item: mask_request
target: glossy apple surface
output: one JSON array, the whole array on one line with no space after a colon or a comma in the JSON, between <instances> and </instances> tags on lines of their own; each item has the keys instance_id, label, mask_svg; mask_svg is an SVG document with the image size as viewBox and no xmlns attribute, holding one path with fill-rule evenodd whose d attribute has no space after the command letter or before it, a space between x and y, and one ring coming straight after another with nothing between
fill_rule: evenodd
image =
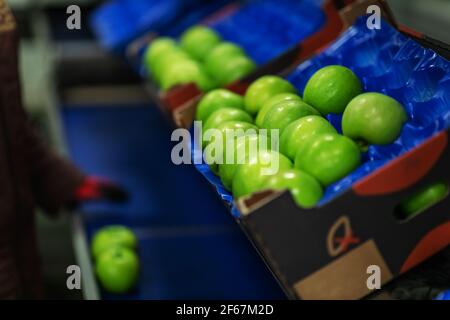
<instances>
[{"instance_id":1,"label":"glossy apple surface","mask_svg":"<svg viewBox=\"0 0 450 320\"><path fill-rule=\"evenodd\" d=\"M217 81L219 85L223 86L231 83L248 75L256 69L256 64L249 58L245 56L233 56L228 60L222 61L222 66L213 73L209 73L214 76Z\"/></svg>"},{"instance_id":2,"label":"glossy apple surface","mask_svg":"<svg viewBox=\"0 0 450 320\"><path fill-rule=\"evenodd\" d=\"M319 134L330 133L337 133L334 127L323 117L316 115L312 115L303 117L294 121L287 126L280 137L280 151L285 155L292 160L294 160L298 150L312 137Z\"/></svg>"},{"instance_id":3,"label":"glossy apple surface","mask_svg":"<svg viewBox=\"0 0 450 320\"><path fill-rule=\"evenodd\" d=\"M144 62L149 68L154 67L156 60L170 52L174 51L178 49L176 42L172 39L167 37L160 37L151 42L147 48L144 54Z\"/></svg>"},{"instance_id":4,"label":"glossy apple surface","mask_svg":"<svg viewBox=\"0 0 450 320\"><path fill-rule=\"evenodd\" d=\"M240 56L244 56L246 55L243 49L235 44L230 42L222 42L213 48L206 58L205 61L205 65L207 70L211 75L216 74L218 70L222 67L224 61L229 61L233 57Z\"/></svg>"},{"instance_id":5,"label":"glossy apple surface","mask_svg":"<svg viewBox=\"0 0 450 320\"><path fill-rule=\"evenodd\" d=\"M358 146L350 139L344 136L336 134L320 134L308 140L304 147L298 150L295 160L295 167L306 172L316 178L322 185L327 186L339 180L347 175L357 168L361 160L360 152Z\"/></svg>"},{"instance_id":6,"label":"glossy apple surface","mask_svg":"<svg viewBox=\"0 0 450 320\"><path fill-rule=\"evenodd\" d=\"M227 144L226 151L233 149L234 153L228 156L228 160L225 152L224 155L224 163L219 165L219 173L222 182L226 189L231 190L234 177L237 167L241 164L245 163L249 157L251 157L260 150L266 150L270 149L269 142L266 137L265 142L259 134L248 134L243 136L235 138L232 144Z\"/></svg>"},{"instance_id":7,"label":"glossy apple surface","mask_svg":"<svg viewBox=\"0 0 450 320\"><path fill-rule=\"evenodd\" d=\"M153 78L160 85L163 77L168 70L174 65L183 63L189 61L193 62L193 60L184 52L180 49L176 48L171 51L167 52L163 55L159 56L155 59L155 63L149 68L151 68L149 72Z\"/></svg>"},{"instance_id":8,"label":"glossy apple surface","mask_svg":"<svg viewBox=\"0 0 450 320\"><path fill-rule=\"evenodd\" d=\"M233 108L244 109L244 101L243 97L237 94L225 89L216 89L207 93L200 101L197 107L196 114L196 119L205 123L211 114L217 110L224 107Z\"/></svg>"},{"instance_id":9,"label":"glossy apple surface","mask_svg":"<svg viewBox=\"0 0 450 320\"><path fill-rule=\"evenodd\" d=\"M205 131L212 128L216 128L222 123L233 120L251 123L253 123L253 119L248 113L241 109L231 108L225 107L227 108L222 108L212 113L204 125L203 130Z\"/></svg>"},{"instance_id":10,"label":"glossy apple surface","mask_svg":"<svg viewBox=\"0 0 450 320\"><path fill-rule=\"evenodd\" d=\"M255 123L258 127L262 127L265 116L266 115L268 110L274 105L280 102L292 100L302 100L301 97L295 94L289 93L282 93L274 96L267 100L259 111L256 118Z\"/></svg>"},{"instance_id":11,"label":"glossy apple surface","mask_svg":"<svg viewBox=\"0 0 450 320\"><path fill-rule=\"evenodd\" d=\"M301 100L288 100L277 103L267 110L262 126L262 128L270 130L271 129L278 129L280 136L284 130L289 124L298 119L310 115L320 115L320 113L315 109Z\"/></svg>"},{"instance_id":12,"label":"glossy apple surface","mask_svg":"<svg viewBox=\"0 0 450 320\"><path fill-rule=\"evenodd\" d=\"M447 184L442 182L438 182L427 186L423 188L419 191L412 195L408 197L403 201L401 202L400 207L401 212L404 218L410 218L437 203L446 197L449 193L449 188Z\"/></svg>"},{"instance_id":13,"label":"glossy apple surface","mask_svg":"<svg viewBox=\"0 0 450 320\"><path fill-rule=\"evenodd\" d=\"M91 251L94 258L98 258L101 253L112 247L118 247L116 246L125 247L134 250L137 246L138 241L135 235L132 230L124 226L120 225L111 225L102 228L96 232L92 240L91 245Z\"/></svg>"},{"instance_id":14,"label":"glossy apple surface","mask_svg":"<svg viewBox=\"0 0 450 320\"><path fill-rule=\"evenodd\" d=\"M305 87L303 97L304 101L314 107L324 115L331 113L342 113L349 102L355 97L362 92L362 88L361 83L357 76L349 69L345 67L337 65L332 65L320 69L309 79Z\"/></svg>"},{"instance_id":15,"label":"glossy apple surface","mask_svg":"<svg viewBox=\"0 0 450 320\"><path fill-rule=\"evenodd\" d=\"M312 176L306 173L296 169L281 171L279 174L273 176L263 183L264 188L278 190L288 189L291 193L297 205L302 208L311 208L315 206L322 197L323 192L320 183Z\"/></svg>"},{"instance_id":16,"label":"glossy apple surface","mask_svg":"<svg viewBox=\"0 0 450 320\"><path fill-rule=\"evenodd\" d=\"M167 90L177 85L187 84L193 82L203 91L207 91L213 88L215 85L212 79L206 73L201 65L191 60L186 60L175 63L170 66L161 77L161 87L163 90Z\"/></svg>"},{"instance_id":17,"label":"glossy apple surface","mask_svg":"<svg viewBox=\"0 0 450 320\"><path fill-rule=\"evenodd\" d=\"M210 129L215 129L219 127L223 123L229 121L238 121L242 122L253 123L253 119L248 113L241 109L231 108L225 107L227 108L221 108L217 110L211 114L206 122L203 126L203 135Z\"/></svg>"},{"instance_id":18,"label":"glossy apple surface","mask_svg":"<svg viewBox=\"0 0 450 320\"><path fill-rule=\"evenodd\" d=\"M255 81L249 86L247 90L244 98L245 102L245 107L248 112L253 115L257 114L267 100L276 95L282 93L297 93L296 89L286 80L280 77L276 76L267 75L260 78Z\"/></svg>"},{"instance_id":19,"label":"glossy apple surface","mask_svg":"<svg viewBox=\"0 0 450 320\"><path fill-rule=\"evenodd\" d=\"M230 120L222 123L216 128L217 132L212 132L209 138L203 133L204 138L203 141L204 152L203 152L205 161L210 165L216 164L219 157L223 155L227 144L233 140L237 137L244 136L245 134L258 133L258 128L251 123L240 121ZM220 138L222 140L216 143L216 138ZM225 160L222 158L222 164Z\"/></svg>"},{"instance_id":20,"label":"glossy apple surface","mask_svg":"<svg viewBox=\"0 0 450 320\"><path fill-rule=\"evenodd\" d=\"M181 47L195 59L199 61L203 61L215 46L216 46L221 42L221 38L215 31L210 28L201 25L197 25L190 28L183 33L180 39L180 43Z\"/></svg>"},{"instance_id":21,"label":"glossy apple surface","mask_svg":"<svg viewBox=\"0 0 450 320\"><path fill-rule=\"evenodd\" d=\"M351 100L344 112L342 120L342 129L344 134L350 138L367 144L376 144L380 145L389 144L395 141L399 136L404 124L407 120L407 115L402 105L394 99L388 96L378 93L364 93Z\"/></svg>"},{"instance_id":22,"label":"glossy apple surface","mask_svg":"<svg viewBox=\"0 0 450 320\"><path fill-rule=\"evenodd\" d=\"M96 264L96 274L103 288L110 293L120 294L127 293L135 287L138 278L139 270L139 261L137 256L131 249L120 247L115 247L104 252L100 255Z\"/></svg>"},{"instance_id":23,"label":"glossy apple surface","mask_svg":"<svg viewBox=\"0 0 450 320\"><path fill-rule=\"evenodd\" d=\"M249 157L245 163L238 166L235 173L232 184L232 192L234 197L236 198L247 195L262 190L264 187L264 182L281 171L287 170L292 168L292 162L286 157L274 150L260 150L257 154Z\"/></svg>"}]
</instances>

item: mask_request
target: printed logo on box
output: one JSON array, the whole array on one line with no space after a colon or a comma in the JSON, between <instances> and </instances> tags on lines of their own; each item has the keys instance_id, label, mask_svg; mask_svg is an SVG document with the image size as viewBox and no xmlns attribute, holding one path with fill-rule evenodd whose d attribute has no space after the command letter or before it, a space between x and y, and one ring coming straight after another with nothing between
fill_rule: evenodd
<instances>
[{"instance_id":1,"label":"printed logo on box","mask_svg":"<svg viewBox=\"0 0 450 320\"><path fill-rule=\"evenodd\" d=\"M327 248L328 252L331 257L335 257L347 251L352 244L356 244L360 243L360 239L353 234L351 227L350 220L348 216L342 216L333 224L328 233L327 238ZM341 237L337 231L343 230L343 234Z\"/></svg>"}]
</instances>

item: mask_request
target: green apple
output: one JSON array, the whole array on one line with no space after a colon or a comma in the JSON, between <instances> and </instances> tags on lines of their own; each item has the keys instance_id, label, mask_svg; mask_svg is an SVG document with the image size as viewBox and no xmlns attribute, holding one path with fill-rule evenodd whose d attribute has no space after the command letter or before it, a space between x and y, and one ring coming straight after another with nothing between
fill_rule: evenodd
<instances>
[{"instance_id":1,"label":"green apple","mask_svg":"<svg viewBox=\"0 0 450 320\"><path fill-rule=\"evenodd\" d=\"M231 108L244 109L244 101L243 97L237 94L225 89L215 89L206 94L200 101L198 104L196 112L196 118L197 120L205 122L212 113L219 109L224 107Z\"/></svg>"},{"instance_id":2,"label":"green apple","mask_svg":"<svg viewBox=\"0 0 450 320\"><path fill-rule=\"evenodd\" d=\"M229 120L222 123L215 128L217 132L209 131L210 136L209 140L205 131L203 135L204 157L206 162L210 165L217 163L216 159L224 154L224 151L229 140L233 140L237 137L242 136L246 134L258 132L258 128L251 123L240 121L233 120ZM216 139L221 139L220 141L216 141ZM223 162L223 158L221 162Z\"/></svg>"},{"instance_id":3,"label":"green apple","mask_svg":"<svg viewBox=\"0 0 450 320\"><path fill-rule=\"evenodd\" d=\"M224 107L226 108L221 108L217 110L211 114L206 122L203 127L203 133L209 129L216 128L222 123L232 120L240 121L244 122L253 123L253 119L248 113L241 109L232 108Z\"/></svg>"},{"instance_id":4,"label":"green apple","mask_svg":"<svg viewBox=\"0 0 450 320\"><path fill-rule=\"evenodd\" d=\"M254 155L249 155L249 157L244 164L238 165L232 183L232 192L234 197L238 198L261 190L264 188L264 184L266 180L282 171L292 168L292 162L286 157L274 150L260 150Z\"/></svg>"},{"instance_id":5,"label":"green apple","mask_svg":"<svg viewBox=\"0 0 450 320\"><path fill-rule=\"evenodd\" d=\"M137 239L134 233L128 228L124 226L120 225L111 225L102 228L96 232L92 240L91 245L91 251L94 258L98 258L101 253L112 247L116 247L118 246L128 248L133 250L137 248Z\"/></svg>"},{"instance_id":6,"label":"green apple","mask_svg":"<svg viewBox=\"0 0 450 320\"><path fill-rule=\"evenodd\" d=\"M215 129L219 127L219 125L225 122L234 120L237 121L245 122L249 123L253 123L253 119L248 113L243 110L234 108L230 108L226 107L227 108L221 108L217 110L211 114L206 122L203 126L203 135L210 129Z\"/></svg>"},{"instance_id":7,"label":"green apple","mask_svg":"<svg viewBox=\"0 0 450 320\"><path fill-rule=\"evenodd\" d=\"M199 61L203 61L215 46L216 46L221 42L221 38L215 31L210 28L201 25L197 25L190 28L184 32L181 36L180 43L181 47L195 59Z\"/></svg>"},{"instance_id":8,"label":"green apple","mask_svg":"<svg viewBox=\"0 0 450 320\"><path fill-rule=\"evenodd\" d=\"M270 130L271 129L278 129L280 136L284 130L289 124L298 119L310 115L320 115L320 113L315 109L301 100L287 100L278 103L274 105L270 108L267 111L263 121L262 128Z\"/></svg>"},{"instance_id":9,"label":"green apple","mask_svg":"<svg viewBox=\"0 0 450 320\"><path fill-rule=\"evenodd\" d=\"M188 61L193 61L187 54L180 49L176 48L154 59L155 63L151 66L151 70L150 72L153 78L160 84L162 78L169 68L170 68L174 65L182 63Z\"/></svg>"},{"instance_id":10,"label":"green apple","mask_svg":"<svg viewBox=\"0 0 450 320\"><path fill-rule=\"evenodd\" d=\"M122 247L114 247L116 248L111 248L101 254L96 263L96 274L103 288L108 292L118 294L127 293L135 287L138 278L139 270L139 261L137 255L130 249Z\"/></svg>"},{"instance_id":11,"label":"green apple","mask_svg":"<svg viewBox=\"0 0 450 320\"><path fill-rule=\"evenodd\" d=\"M267 100L276 95L282 93L297 93L296 89L289 82L282 78L277 76L268 75L260 78L255 81L249 86L247 90L244 98L245 102L245 107L248 112L253 115L257 114Z\"/></svg>"},{"instance_id":12,"label":"green apple","mask_svg":"<svg viewBox=\"0 0 450 320\"><path fill-rule=\"evenodd\" d=\"M257 68L256 67L255 63L249 58L245 56L233 56L230 60L226 60L222 62L222 67L216 71L218 72L212 74L215 78L217 80L218 84L223 86L231 83L248 75Z\"/></svg>"},{"instance_id":13,"label":"green apple","mask_svg":"<svg viewBox=\"0 0 450 320\"><path fill-rule=\"evenodd\" d=\"M255 123L258 127L262 127L265 116L266 115L268 110L274 105L278 103L283 101L294 100L302 100L301 97L295 94L289 93L282 93L274 96L267 100L259 111L256 118Z\"/></svg>"},{"instance_id":14,"label":"green apple","mask_svg":"<svg viewBox=\"0 0 450 320\"><path fill-rule=\"evenodd\" d=\"M419 191L412 195L408 197L400 203L400 211L404 216L406 218L410 218L437 203L446 197L449 193L449 188L447 184L441 182L437 182L427 186L423 188Z\"/></svg>"},{"instance_id":15,"label":"green apple","mask_svg":"<svg viewBox=\"0 0 450 320\"><path fill-rule=\"evenodd\" d=\"M176 43L173 39L166 37L160 37L152 41L147 48L144 54L144 63L148 69L152 70L156 64L157 59L166 55L170 52L174 51L179 50Z\"/></svg>"},{"instance_id":16,"label":"green apple","mask_svg":"<svg viewBox=\"0 0 450 320\"><path fill-rule=\"evenodd\" d=\"M349 102L356 96L362 92L362 88L361 83L357 76L349 69L345 67L337 65L331 65L320 69L309 79L305 87L303 97L304 101L314 107L324 115L331 113L342 113Z\"/></svg>"},{"instance_id":17,"label":"green apple","mask_svg":"<svg viewBox=\"0 0 450 320\"><path fill-rule=\"evenodd\" d=\"M283 171L273 176L263 183L264 188L278 190L289 189L297 205L302 208L311 208L315 206L322 197L323 191L321 185L315 178L308 174L299 170L293 169L289 170Z\"/></svg>"},{"instance_id":18,"label":"green apple","mask_svg":"<svg viewBox=\"0 0 450 320\"><path fill-rule=\"evenodd\" d=\"M349 137L364 144L377 144L381 145L393 143L399 136L404 124L407 120L407 115L402 105L394 99L388 96L378 93L364 93L351 100L344 112L342 120L342 128L344 135Z\"/></svg>"},{"instance_id":19,"label":"green apple","mask_svg":"<svg viewBox=\"0 0 450 320\"><path fill-rule=\"evenodd\" d=\"M360 152L358 146L350 139L344 136L337 134L320 134L308 139L306 144L298 152L295 159L295 167L308 173L316 178L322 185L326 186L344 177L357 168L361 160Z\"/></svg>"},{"instance_id":20,"label":"green apple","mask_svg":"<svg viewBox=\"0 0 450 320\"><path fill-rule=\"evenodd\" d=\"M280 151L285 155L292 160L294 160L298 150L312 137L319 134L330 133L337 133L334 127L323 117L315 115L309 115L296 120L287 126L281 135L280 140Z\"/></svg>"},{"instance_id":21,"label":"green apple","mask_svg":"<svg viewBox=\"0 0 450 320\"><path fill-rule=\"evenodd\" d=\"M223 184L226 189L231 190L234 177L237 167L241 164L245 163L248 158L251 157L260 150L269 150L270 148L268 139L257 134L251 133L253 134L247 134L243 136L235 138L232 144L227 143L225 151L228 152L231 150L235 153L229 155L227 160L227 153L224 153L224 163L219 165L219 175Z\"/></svg>"},{"instance_id":22,"label":"green apple","mask_svg":"<svg viewBox=\"0 0 450 320\"><path fill-rule=\"evenodd\" d=\"M240 56L244 56L246 55L242 48L232 43L228 42L222 42L213 48L206 58L205 61L205 65L208 72L212 75L217 74L221 70L224 61L229 61L233 57Z\"/></svg>"},{"instance_id":23,"label":"green apple","mask_svg":"<svg viewBox=\"0 0 450 320\"><path fill-rule=\"evenodd\" d=\"M167 90L177 85L187 84L193 82L203 91L208 91L214 87L214 83L212 79L204 71L202 66L196 62L192 60L186 60L171 65L161 77L161 87L163 90Z\"/></svg>"}]
</instances>

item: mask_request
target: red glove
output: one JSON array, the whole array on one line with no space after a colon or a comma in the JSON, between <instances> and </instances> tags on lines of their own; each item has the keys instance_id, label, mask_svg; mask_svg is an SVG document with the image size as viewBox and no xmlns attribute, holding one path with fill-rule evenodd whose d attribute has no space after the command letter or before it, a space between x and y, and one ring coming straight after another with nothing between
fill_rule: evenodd
<instances>
[{"instance_id":1,"label":"red glove","mask_svg":"<svg viewBox=\"0 0 450 320\"><path fill-rule=\"evenodd\" d=\"M75 191L75 198L77 202L92 201L97 201L104 200L114 202L126 202L128 199L128 193L124 189L117 185L105 179L100 178L96 177L86 177L81 184Z\"/></svg>"}]
</instances>

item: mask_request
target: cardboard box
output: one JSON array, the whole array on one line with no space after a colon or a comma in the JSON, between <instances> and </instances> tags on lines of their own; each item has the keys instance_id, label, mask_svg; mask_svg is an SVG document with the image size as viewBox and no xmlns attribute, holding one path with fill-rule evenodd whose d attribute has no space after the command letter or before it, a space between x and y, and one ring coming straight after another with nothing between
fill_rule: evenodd
<instances>
[{"instance_id":1,"label":"cardboard box","mask_svg":"<svg viewBox=\"0 0 450 320\"><path fill-rule=\"evenodd\" d=\"M450 201L449 197L409 220L403 221L395 217L396 206L405 198L430 183L443 181L450 185L450 150L447 131L439 134L353 185L352 189L324 206L309 210L303 210L296 206L289 192L278 193L269 191L238 200L238 207L243 216L241 222L250 237L291 298L312 299L359 299L373 292L367 286L366 282L370 275L367 271L368 266L375 265L380 267L382 284L386 283L430 257L450 244Z\"/></svg>"},{"instance_id":2,"label":"cardboard box","mask_svg":"<svg viewBox=\"0 0 450 320\"><path fill-rule=\"evenodd\" d=\"M234 201L242 216L237 219L291 299L361 299L377 291L369 288L367 283L372 271L371 266L375 266L380 273L381 284L385 284L399 275L406 272L446 247L450 244L450 196L442 200L409 219L398 218L398 205L406 198L432 183L442 182L450 186L450 148L448 144L449 129L437 133L354 183L351 188L332 200L313 209L307 210L297 207L289 192L264 191ZM438 52L444 57L450 57L450 46L411 31L404 27L398 27L401 31L421 44ZM248 84L242 82L232 89L236 92L243 94ZM347 8L339 12L343 16L353 17L349 22L358 16ZM359 3L354 3L354 8L363 8Z\"/></svg>"}]
</instances>

